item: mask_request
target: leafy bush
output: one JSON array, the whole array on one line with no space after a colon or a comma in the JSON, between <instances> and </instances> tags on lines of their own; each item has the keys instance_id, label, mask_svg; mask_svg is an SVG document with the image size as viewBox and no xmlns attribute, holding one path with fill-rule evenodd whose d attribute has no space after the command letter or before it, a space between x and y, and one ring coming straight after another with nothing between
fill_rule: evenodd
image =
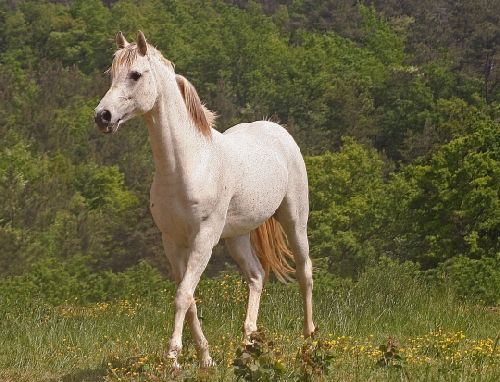
<instances>
[{"instance_id":1,"label":"leafy bush","mask_svg":"<svg viewBox=\"0 0 500 382\"><path fill-rule=\"evenodd\" d=\"M500 253L495 257L485 257L478 259L472 259L462 256L455 257L440 265L436 272L440 280L444 283L450 286L462 297L483 302L487 304L500 305Z\"/></svg>"},{"instance_id":2,"label":"leafy bush","mask_svg":"<svg viewBox=\"0 0 500 382\"><path fill-rule=\"evenodd\" d=\"M300 364L300 380L308 382L318 380L323 376L328 375L332 366L332 362L334 357L328 346L321 340L316 341L308 340L301 348L297 355L296 359Z\"/></svg>"},{"instance_id":3,"label":"leafy bush","mask_svg":"<svg viewBox=\"0 0 500 382\"><path fill-rule=\"evenodd\" d=\"M251 334L250 338L251 344L241 345L236 351L235 358L233 362L233 370L238 379L242 379L246 381L258 381L267 382L280 381L286 370L281 358L282 354L276 347L274 342L267 339L264 332L261 328L260 330Z\"/></svg>"},{"instance_id":4,"label":"leafy bush","mask_svg":"<svg viewBox=\"0 0 500 382\"><path fill-rule=\"evenodd\" d=\"M159 272L145 261L139 263L123 272L113 272L109 271L95 272L90 266L88 257L82 256L76 256L64 261L53 258L45 258L38 261L33 265L30 271L18 276L13 276L0 280L0 298L6 301L28 301L34 299L38 299L51 304L56 305L69 301L73 303L86 303L125 298L153 295L165 288L171 288L173 285L162 277Z\"/></svg>"}]
</instances>

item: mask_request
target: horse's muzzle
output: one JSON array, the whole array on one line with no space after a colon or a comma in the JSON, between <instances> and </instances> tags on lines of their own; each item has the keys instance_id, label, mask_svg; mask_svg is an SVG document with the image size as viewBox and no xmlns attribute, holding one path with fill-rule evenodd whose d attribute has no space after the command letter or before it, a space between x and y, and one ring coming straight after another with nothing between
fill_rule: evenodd
<instances>
[{"instance_id":1,"label":"horse's muzzle","mask_svg":"<svg viewBox=\"0 0 500 382\"><path fill-rule=\"evenodd\" d=\"M110 111L105 109L98 111L95 115L95 122L98 126L101 131L105 133L111 133L112 131L111 127L110 125L112 116Z\"/></svg>"}]
</instances>

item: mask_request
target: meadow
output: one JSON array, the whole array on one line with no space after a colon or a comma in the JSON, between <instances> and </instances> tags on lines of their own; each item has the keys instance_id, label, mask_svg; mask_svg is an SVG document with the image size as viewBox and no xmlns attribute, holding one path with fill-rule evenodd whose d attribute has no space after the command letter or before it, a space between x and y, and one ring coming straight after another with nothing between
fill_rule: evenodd
<instances>
[{"instance_id":1,"label":"meadow","mask_svg":"<svg viewBox=\"0 0 500 382\"><path fill-rule=\"evenodd\" d=\"M388 380L427 381L497 381L500 377L500 313L497 309L460 300L445 284L437 285L416 274L407 265L394 265L371 268L355 283L323 276L317 278L314 295L316 325L320 328L314 338L305 340L301 336L302 311L296 284L267 283L262 302L260 317L261 332L255 336L253 346L242 345L242 325L245 311L246 285L236 272L228 272L215 278L203 279L197 293L200 317L216 363L216 367L206 370L198 368L194 346L186 330L181 371L174 371L164 356L173 319L173 284L163 281L163 288L151 290L147 296L131 296L106 302L80 303L77 298L55 306L36 299L23 302L5 300L0 309L0 381L141 381L188 380L225 381L239 380L260 381L384 381Z\"/></svg>"}]
</instances>

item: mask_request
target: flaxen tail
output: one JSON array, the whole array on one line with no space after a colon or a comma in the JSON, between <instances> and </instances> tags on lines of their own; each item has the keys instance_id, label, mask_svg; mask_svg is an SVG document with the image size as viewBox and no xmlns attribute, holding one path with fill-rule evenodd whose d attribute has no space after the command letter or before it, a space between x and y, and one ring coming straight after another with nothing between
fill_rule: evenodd
<instances>
[{"instance_id":1,"label":"flaxen tail","mask_svg":"<svg viewBox=\"0 0 500 382\"><path fill-rule=\"evenodd\" d=\"M281 282L291 281L295 270L292 265L294 260L293 255L287 245L286 239L286 235L280 223L275 218L271 217L261 225L250 233L251 244L267 276L268 276L271 270Z\"/></svg>"}]
</instances>

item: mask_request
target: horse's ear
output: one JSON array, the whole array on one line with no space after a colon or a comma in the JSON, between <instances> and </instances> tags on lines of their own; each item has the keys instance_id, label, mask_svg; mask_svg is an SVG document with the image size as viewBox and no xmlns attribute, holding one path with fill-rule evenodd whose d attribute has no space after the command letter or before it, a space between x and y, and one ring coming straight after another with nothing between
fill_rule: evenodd
<instances>
[{"instance_id":1,"label":"horse's ear","mask_svg":"<svg viewBox=\"0 0 500 382\"><path fill-rule=\"evenodd\" d=\"M138 31L137 42L137 44L138 50L141 56L145 56L147 52L147 44L146 39L142 31Z\"/></svg>"},{"instance_id":2,"label":"horse's ear","mask_svg":"<svg viewBox=\"0 0 500 382\"><path fill-rule=\"evenodd\" d=\"M122 49L126 47L129 43L126 40L122 32L120 31L119 31L116 36L115 39L116 44L118 49Z\"/></svg>"}]
</instances>

